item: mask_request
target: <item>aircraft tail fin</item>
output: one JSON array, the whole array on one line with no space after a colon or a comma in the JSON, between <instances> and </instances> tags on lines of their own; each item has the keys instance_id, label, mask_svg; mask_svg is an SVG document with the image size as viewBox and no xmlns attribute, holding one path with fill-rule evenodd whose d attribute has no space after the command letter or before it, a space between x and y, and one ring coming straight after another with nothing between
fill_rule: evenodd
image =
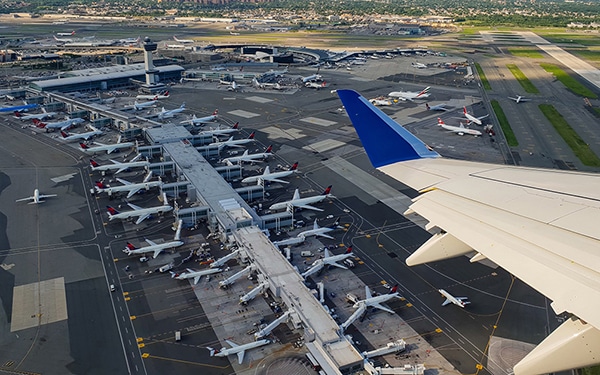
<instances>
[{"instance_id":1,"label":"aircraft tail fin","mask_svg":"<svg viewBox=\"0 0 600 375\"><path fill-rule=\"evenodd\" d=\"M254 139L255 135L255 132L252 132L248 137L248 139Z\"/></svg>"},{"instance_id":2,"label":"aircraft tail fin","mask_svg":"<svg viewBox=\"0 0 600 375\"><path fill-rule=\"evenodd\" d=\"M428 110L430 110L431 109L428 103L425 103L427 111Z\"/></svg>"},{"instance_id":3,"label":"aircraft tail fin","mask_svg":"<svg viewBox=\"0 0 600 375\"><path fill-rule=\"evenodd\" d=\"M292 171L296 171L298 166L298 162L296 162L292 165L291 169Z\"/></svg>"},{"instance_id":4,"label":"aircraft tail fin","mask_svg":"<svg viewBox=\"0 0 600 375\"><path fill-rule=\"evenodd\" d=\"M348 254L352 253L353 247L354 246L349 246L346 251L345 253Z\"/></svg>"},{"instance_id":5,"label":"aircraft tail fin","mask_svg":"<svg viewBox=\"0 0 600 375\"><path fill-rule=\"evenodd\" d=\"M85 150L90 148L84 143L80 142L79 144L81 148L81 149Z\"/></svg>"},{"instance_id":6,"label":"aircraft tail fin","mask_svg":"<svg viewBox=\"0 0 600 375\"><path fill-rule=\"evenodd\" d=\"M100 166L97 162L92 159L90 159L90 165L92 168L96 168Z\"/></svg>"},{"instance_id":7,"label":"aircraft tail fin","mask_svg":"<svg viewBox=\"0 0 600 375\"><path fill-rule=\"evenodd\" d=\"M344 106L374 167L380 167L402 161L424 158L440 157L437 153L419 139L365 99L354 90L336 90Z\"/></svg>"},{"instance_id":8,"label":"aircraft tail fin","mask_svg":"<svg viewBox=\"0 0 600 375\"><path fill-rule=\"evenodd\" d=\"M321 195L329 195L331 191L332 187L332 185L329 185Z\"/></svg>"},{"instance_id":9,"label":"aircraft tail fin","mask_svg":"<svg viewBox=\"0 0 600 375\"><path fill-rule=\"evenodd\" d=\"M111 217L119 213L117 210L110 206L106 206L109 217Z\"/></svg>"}]
</instances>

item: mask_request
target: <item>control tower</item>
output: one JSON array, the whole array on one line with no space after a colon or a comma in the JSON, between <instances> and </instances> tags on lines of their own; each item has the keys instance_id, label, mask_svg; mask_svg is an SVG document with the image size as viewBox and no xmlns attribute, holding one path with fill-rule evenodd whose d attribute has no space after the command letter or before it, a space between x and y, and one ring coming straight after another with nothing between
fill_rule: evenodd
<instances>
[{"instance_id":1,"label":"control tower","mask_svg":"<svg viewBox=\"0 0 600 375\"><path fill-rule=\"evenodd\" d=\"M143 84L142 90L146 92L153 93L164 89L164 85L158 82L158 76L159 70L154 67L153 63L152 52L157 50L157 43L153 42L147 37L145 37L142 45L144 50L145 72L146 78L146 82L144 86Z\"/></svg>"}]
</instances>

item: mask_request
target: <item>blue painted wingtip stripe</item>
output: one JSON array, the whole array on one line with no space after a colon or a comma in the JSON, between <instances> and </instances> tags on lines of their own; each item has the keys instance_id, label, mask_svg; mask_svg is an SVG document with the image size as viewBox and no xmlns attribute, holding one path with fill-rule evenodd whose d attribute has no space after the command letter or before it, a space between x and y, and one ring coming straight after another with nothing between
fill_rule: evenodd
<instances>
[{"instance_id":1,"label":"blue painted wingtip stripe","mask_svg":"<svg viewBox=\"0 0 600 375\"><path fill-rule=\"evenodd\" d=\"M398 162L423 158L432 158L441 156L435 152L429 149L423 142L401 126L355 91L351 90L336 90L352 123L356 130L370 160L374 167L380 167Z\"/></svg>"}]
</instances>

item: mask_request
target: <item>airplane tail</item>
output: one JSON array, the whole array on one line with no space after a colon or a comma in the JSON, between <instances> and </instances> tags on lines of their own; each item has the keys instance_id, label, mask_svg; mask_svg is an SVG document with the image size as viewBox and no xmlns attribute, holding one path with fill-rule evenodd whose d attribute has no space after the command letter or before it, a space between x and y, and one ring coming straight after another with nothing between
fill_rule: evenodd
<instances>
[{"instance_id":1,"label":"airplane tail","mask_svg":"<svg viewBox=\"0 0 600 375\"><path fill-rule=\"evenodd\" d=\"M396 285L393 285L395 286L391 288L389 294L392 294L397 292L398 287L397 283Z\"/></svg>"},{"instance_id":2,"label":"airplane tail","mask_svg":"<svg viewBox=\"0 0 600 375\"><path fill-rule=\"evenodd\" d=\"M299 163L297 162L295 162L292 166L290 170L295 171L297 170L298 166Z\"/></svg>"},{"instance_id":3,"label":"airplane tail","mask_svg":"<svg viewBox=\"0 0 600 375\"><path fill-rule=\"evenodd\" d=\"M445 123L442 119L438 117L438 125L445 125Z\"/></svg>"},{"instance_id":4,"label":"airplane tail","mask_svg":"<svg viewBox=\"0 0 600 375\"><path fill-rule=\"evenodd\" d=\"M85 150L90 148L85 144L81 142L79 144L81 148L81 149Z\"/></svg>"},{"instance_id":5,"label":"airplane tail","mask_svg":"<svg viewBox=\"0 0 600 375\"><path fill-rule=\"evenodd\" d=\"M430 107L428 103L425 103L427 111L428 110L430 110Z\"/></svg>"},{"instance_id":6,"label":"airplane tail","mask_svg":"<svg viewBox=\"0 0 600 375\"><path fill-rule=\"evenodd\" d=\"M255 132L252 132L248 137L248 139L254 139L255 135Z\"/></svg>"},{"instance_id":7,"label":"airplane tail","mask_svg":"<svg viewBox=\"0 0 600 375\"><path fill-rule=\"evenodd\" d=\"M61 132L60 132L62 137L65 138L69 137L68 136L68 135L65 131L61 130Z\"/></svg>"},{"instance_id":8,"label":"airplane tail","mask_svg":"<svg viewBox=\"0 0 600 375\"><path fill-rule=\"evenodd\" d=\"M210 352L210 356L212 357L213 356L217 353L218 353L218 350L214 349L211 347L206 347L206 350L207 348Z\"/></svg>"},{"instance_id":9,"label":"airplane tail","mask_svg":"<svg viewBox=\"0 0 600 375\"><path fill-rule=\"evenodd\" d=\"M272 145L269 145L265 151L265 153L272 153Z\"/></svg>"},{"instance_id":10,"label":"airplane tail","mask_svg":"<svg viewBox=\"0 0 600 375\"><path fill-rule=\"evenodd\" d=\"M99 191L100 189L104 189L107 187L100 181L96 181L95 183L96 191Z\"/></svg>"},{"instance_id":11,"label":"airplane tail","mask_svg":"<svg viewBox=\"0 0 600 375\"><path fill-rule=\"evenodd\" d=\"M14 111L14 116L20 118L18 117L23 117L22 113L18 112L19 111Z\"/></svg>"},{"instance_id":12,"label":"airplane tail","mask_svg":"<svg viewBox=\"0 0 600 375\"><path fill-rule=\"evenodd\" d=\"M332 188L332 185L329 185L321 195L329 195Z\"/></svg>"},{"instance_id":13,"label":"airplane tail","mask_svg":"<svg viewBox=\"0 0 600 375\"><path fill-rule=\"evenodd\" d=\"M100 166L97 162L92 159L90 159L90 165L92 168L96 168Z\"/></svg>"},{"instance_id":14,"label":"airplane tail","mask_svg":"<svg viewBox=\"0 0 600 375\"><path fill-rule=\"evenodd\" d=\"M232 129L236 129L236 131L239 127L239 122L236 122L232 127Z\"/></svg>"},{"instance_id":15,"label":"airplane tail","mask_svg":"<svg viewBox=\"0 0 600 375\"><path fill-rule=\"evenodd\" d=\"M119 213L117 210L110 206L106 206L108 215L110 216L108 217L111 217Z\"/></svg>"},{"instance_id":16,"label":"airplane tail","mask_svg":"<svg viewBox=\"0 0 600 375\"><path fill-rule=\"evenodd\" d=\"M353 247L354 246L349 246L346 251L345 253L348 254L352 253Z\"/></svg>"},{"instance_id":17,"label":"airplane tail","mask_svg":"<svg viewBox=\"0 0 600 375\"><path fill-rule=\"evenodd\" d=\"M397 162L422 158L432 158L440 156L424 143L380 110L371 104L364 97L352 90L337 90L337 93L346 109L352 108L352 111L347 111L349 117L359 136L372 164L376 168Z\"/></svg>"}]
</instances>

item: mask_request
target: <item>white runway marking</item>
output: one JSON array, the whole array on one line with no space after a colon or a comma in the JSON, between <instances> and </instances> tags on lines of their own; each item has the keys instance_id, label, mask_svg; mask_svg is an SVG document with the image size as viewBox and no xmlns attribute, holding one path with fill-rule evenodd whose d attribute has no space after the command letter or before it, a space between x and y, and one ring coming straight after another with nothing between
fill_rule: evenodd
<instances>
[{"instance_id":1,"label":"white runway marking","mask_svg":"<svg viewBox=\"0 0 600 375\"><path fill-rule=\"evenodd\" d=\"M273 101L273 100L268 98L257 96L252 96L245 98L248 100L260 103L267 103Z\"/></svg>"},{"instance_id":2,"label":"white runway marking","mask_svg":"<svg viewBox=\"0 0 600 375\"><path fill-rule=\"evenodd\" d=\"M246 111L242 110L234 110L227 113L229 114L245 118L250 118L260 116L259 114Z\"/></svg>"}]
</instances>

